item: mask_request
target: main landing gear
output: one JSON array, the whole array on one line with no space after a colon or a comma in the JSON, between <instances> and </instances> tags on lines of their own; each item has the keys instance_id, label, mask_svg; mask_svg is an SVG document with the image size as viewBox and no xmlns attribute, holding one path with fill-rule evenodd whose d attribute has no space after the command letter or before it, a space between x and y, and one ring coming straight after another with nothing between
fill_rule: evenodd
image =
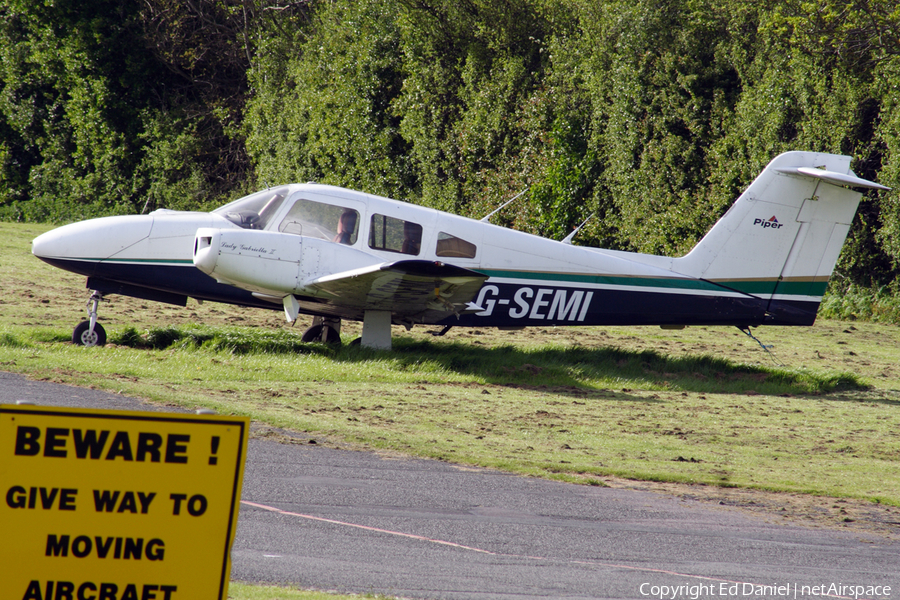
<instances>
[{"instance_id":1,"label":"main landing gear","mask_svg":"<svg viewBox=\"0 0 900 600\"><path fill-rule=\"evenodd\" d=\"M363 347L372 349L385 350L391 350L391 332L392 316L390 311L366 310L364 314L362 337L353 341L351 345L359 344ZM342 321L338 318L318 316L314 318L312 326L305 331L301 338L303 342L322 342L335 345L341 345L340 329Z\"/></svg>"},{"instance_id":2,"label":"main landing gear","mask_svg":"<svg viewBox=\"0 0 900 600\"><path fill-rule=\"evenodd\" d=\"M87 303L89 319L78 324L74 330L72 336L72 341L74 344L88 347L101 346L105 345L107 338L105 330L97 321L98 308L99 304L103 299L103 294L94 289Z\"/></svg>"},{"instance_id":3,"label":"main landing gear","mask_svg":"<svg viewBox=\"0 0 900 600\"><path fill-rule=\"evenodd\" d=\"M301 341L305 343L314 342L320 342L328 344L337 345L341 344L340 330L341 326L341 320L336 318L331 318L316 316L313 320L313 324L302 334Z\"/></svg>"}]
</instances>

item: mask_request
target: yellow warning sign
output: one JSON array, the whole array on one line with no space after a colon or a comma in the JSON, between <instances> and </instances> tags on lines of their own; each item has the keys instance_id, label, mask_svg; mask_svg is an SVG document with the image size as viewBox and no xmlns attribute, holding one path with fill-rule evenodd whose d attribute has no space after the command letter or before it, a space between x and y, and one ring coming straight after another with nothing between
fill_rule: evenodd
<instances>
[{"instance_id":1,"label":"yellow warning sign","mask_svg":"<svg viewBox=\"0 0 900 600\"><path fill-rule=\"evenodd\" d=\"M206 415L48 408L31 406L0 406L0 532L0 563L3 573L0 600L173 600L226 599L230 570L230 551L236 529L249 425L247 418Z\"/></svg>"}]
</instances>

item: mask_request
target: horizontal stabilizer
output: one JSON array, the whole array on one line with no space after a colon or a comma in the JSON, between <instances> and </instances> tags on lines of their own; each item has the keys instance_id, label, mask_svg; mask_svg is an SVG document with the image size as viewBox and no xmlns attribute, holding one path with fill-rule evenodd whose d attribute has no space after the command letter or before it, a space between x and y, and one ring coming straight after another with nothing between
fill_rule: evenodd
<instances>
[{"instance_id":1,"label":"horizontal stabilizer","mask_svg":"<svg viewBox=\"0 0 900 600\"><path fill-rule=\"evenodd\" d=\"M819 179L836 185L883 190L887 191L891 189L878 183L863 179L851 174L847 174L815 168L805 167L790 167L786 168L779 168L775 171L790 175L797 175Z\"/></svg>"}]
</instances>

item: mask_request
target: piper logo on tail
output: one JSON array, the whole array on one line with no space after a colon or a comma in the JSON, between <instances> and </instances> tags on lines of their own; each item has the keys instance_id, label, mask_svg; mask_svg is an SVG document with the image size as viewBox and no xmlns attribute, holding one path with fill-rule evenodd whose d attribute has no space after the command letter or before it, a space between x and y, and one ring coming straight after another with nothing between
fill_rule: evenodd
<instances>
[{"instance_id":1,"label":"piper logo on tail","mask_svg":"<svg viewBox=\"0 0 900 600\"><path fill-rule=\"evenodd\" d=\"M784 225L778 222L776 216L773 215L770 219L767 220L759 218L756 218L753 223L754 225L758 225L764 228L773 228L777 229L782 227Z\"/></svg>"}]
</instances>

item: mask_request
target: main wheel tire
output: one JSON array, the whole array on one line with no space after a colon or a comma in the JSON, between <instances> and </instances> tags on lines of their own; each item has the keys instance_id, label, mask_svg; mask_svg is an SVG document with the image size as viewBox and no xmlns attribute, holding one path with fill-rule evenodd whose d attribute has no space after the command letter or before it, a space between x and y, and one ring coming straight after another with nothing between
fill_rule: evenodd
<instances>
[{"instance_id":1,"label":"main wheel tire","mask_svg":"<svg viewBox=\"0 0 900 600\"><path fill-rule=\"evenodd\" d=\"M78 324L74 330L72 336L72 342L77 345L88 347L103 346L107 340L107 336L104 328L99 323L95 323L93 333L90 328L90 321L86 320Z\"/></svg>"},{"instance_id":2,"label":"main wheel tire","mask_svg":"<svg viewBox=\"0 0 900 600\"><path fill-rule=\"evenodd\" d=\"M313 325L306 330L301 337L301 341L305 343L316 342L321 342L333 345L341 345L341 339L340 334L333 328L326 325Z\"/></svg>"},{"instance_id":3,"label":"main wheel tire","mask_svg":"<svg viewBox=\"0 0 900 600\"><path fill-rule=\"evenodd\" d=\"M314 325L305 330L300 340L304 343L309 343L313 342L318 341L321 335L323 326L321 325Z\"/></svg>"}]
</instances>

